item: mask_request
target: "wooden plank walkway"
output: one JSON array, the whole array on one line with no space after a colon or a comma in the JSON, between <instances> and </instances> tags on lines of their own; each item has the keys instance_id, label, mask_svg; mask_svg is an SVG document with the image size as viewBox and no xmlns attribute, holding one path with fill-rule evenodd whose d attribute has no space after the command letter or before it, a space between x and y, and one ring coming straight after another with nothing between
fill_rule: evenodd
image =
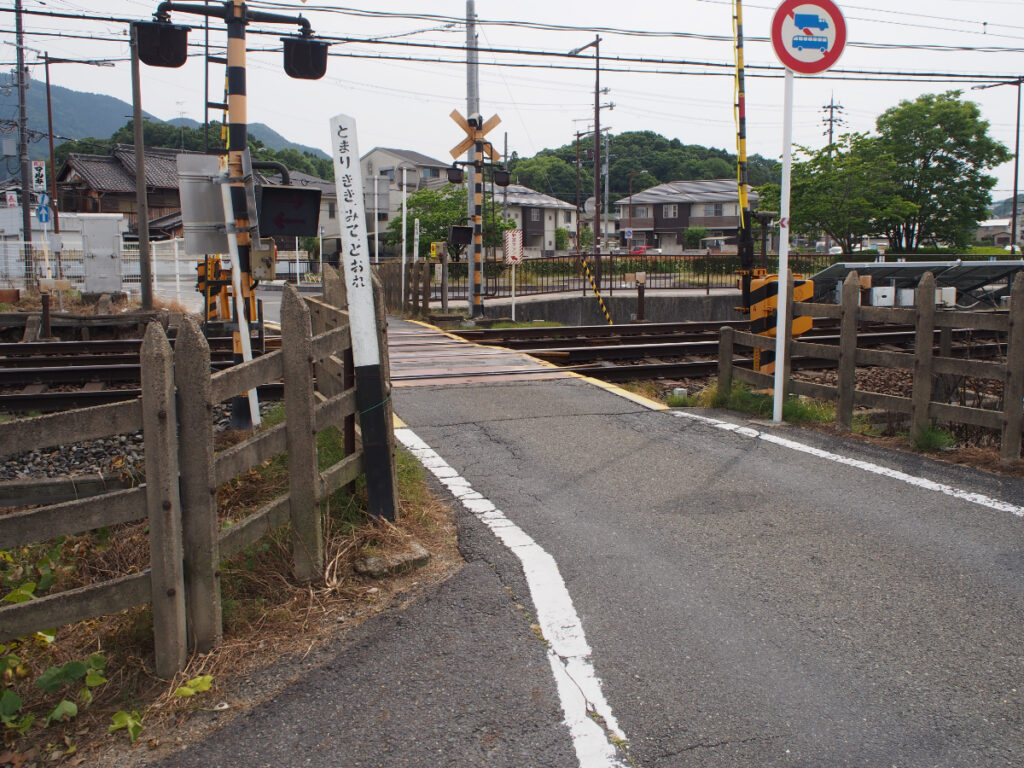
<instances>
[{"instance_id":1,"label":"wooden plank walkway","mask_svg":"<svg viewBox=\"0 0 1024 768\"><path fill-rule=\"evenodd\" d=\"M498 382L539 380L565 378L570 375L534 358L514 351L478 345L450 335L441 330L389 316L387 333L392 382L394 387L433 386L440 384L478 384Z\"/></svg>"}]
</instances>

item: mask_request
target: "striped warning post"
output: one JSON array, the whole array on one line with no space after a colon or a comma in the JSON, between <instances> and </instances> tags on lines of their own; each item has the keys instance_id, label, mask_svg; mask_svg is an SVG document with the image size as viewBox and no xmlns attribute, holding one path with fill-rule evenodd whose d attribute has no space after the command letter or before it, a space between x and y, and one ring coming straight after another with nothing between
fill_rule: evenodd
<instances>
[{"instance_id":1,"label":"striped warning post","mask_svg":"<svg viewBox=\"0 0 1024 768\"><path fill-rule=\"evenodd\" d=\"M609 325L615 325L606 306L602 298L599 290L594 280L587 260L584 257L581 261L591 286L598 300L601 309Z\"/></svg>"}]
</instances>

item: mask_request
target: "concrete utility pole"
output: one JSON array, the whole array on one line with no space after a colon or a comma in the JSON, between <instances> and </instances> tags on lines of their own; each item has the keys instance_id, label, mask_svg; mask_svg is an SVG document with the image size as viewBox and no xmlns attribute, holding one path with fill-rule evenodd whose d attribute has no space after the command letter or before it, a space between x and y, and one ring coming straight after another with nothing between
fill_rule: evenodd
<instances>
[{"instance_id":1,"label":"concrete utility pole","mask_svg":"<svg viewBox=\"0 0 1024 768\"><path fill-rule=\"evenodd\" d=\"M829 146L834 143L834 130L835 126L840 125L844 122L843 118L835 113L841 113L845 108L841 105L836 105L834 101L834 94L830 99L830 103L822 106L822 111L827 113L827 116L823 118L823 123L827 125L827 131L823 134L828 137Z\"/></svg>"},{"instance_id":2,"label":"concrete utility pole","mask_svg":"<svg viewBox=\"0 0 1024 768\"><path fill-rule=\"evenodd\" d=\"M478 56L475 23L476 16L474 0L467 0L466 7L467 85L467 118L472 122L480 113ZM467 199L467 219L473 221L476 214L476 202L474 192L477 183L475 163L477 159L477 146L472 146L467 153L466 179ZM473 317L478 304L473 294L477 285L482 285L482 276L478 283L475 273L477 266L476 259L467 258L468 272L468 288L467 292L469 317ZM482 264L478 266L482 271Z\"/></svg>"},{"instance_id":3,"label":"concrete utility pole","mask_svg":"<svg viewBox=\"0 0 1024 768\"><path fill-rule=\"evenodd\" d=\"M23 237L24 242L23 251L25 261L24 272L26 283L32 279L33 273L32 217L31 212L31 171L28 150L27 112L24 51L24 36L22 20L22 0L15 0L16 22L16 59L19 108L19 149L22 195L21 194Z\"/></svg>"},{"instance_id":4,"label":"concrete utility pole","mask_svg":"<svg viewBox=\"0 0 1024 768\"><path fill-rule=\"evenodd\" d=\"M595 210L594 223L594 247L596 280L599 291L602 284L602 271L600 245L602 240L601 198L600 161L600 67L599 44L602 39L598 36L594 40L595 58L594 136L594 206Z\"/></svg>"},{"instance_id":5,"label":"concrete utility pole","mask_svg":"<svg viewBox=\"0 0 1024 768\"><path fill-rule=\"evenodd\" d=\"M137 225L140 265L142 310L152 310L153 306L152 266L148 230L148 204L145 165L145 154L141 98L140 68L137 29L132 24L130 33L133 105L133 118L137 207Z\"/></svg>"}]
</instances>

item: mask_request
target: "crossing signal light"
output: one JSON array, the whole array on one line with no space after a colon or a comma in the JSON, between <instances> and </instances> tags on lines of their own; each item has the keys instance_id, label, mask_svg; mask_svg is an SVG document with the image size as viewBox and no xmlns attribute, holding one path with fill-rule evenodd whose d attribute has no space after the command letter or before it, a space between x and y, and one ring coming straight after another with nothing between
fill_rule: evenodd
<instances>
[{"instance_id":1,"label":"crossing signal light","mask_svg":"<svg viewBox=\"0 0 1024 768\"><path fill-rule=\"evenodd\" d=\"M451 226L449 232L449 243L455 246L462 246L471 244L473 239L473 228L469 226Z\"/></svg>"},{"instance_id":2,"label":"crossing signal light","mask_svg":"<svg viewBox=\"0 0 1024 768\"><path fill-rule=\"evenodd\" d=\"M290 77L298 79L316 80L322 78L326 72L327 64L327 54L329 45L326 41L303 37L281 37L284 47L284 69Z\"/></svg>"},{"instance_id":3,"label":"crossing signal light","mask_svg":"<svg viewBox=\"0 0 1024 768\"><path fill-rule=\"evenodd\" d=\"M173 68L181 67L187 59L187 38L189 27L156 21L140 21L133 23L137 36L139 57L142 62L150 66Z\"/></svg>"}]
</instances>

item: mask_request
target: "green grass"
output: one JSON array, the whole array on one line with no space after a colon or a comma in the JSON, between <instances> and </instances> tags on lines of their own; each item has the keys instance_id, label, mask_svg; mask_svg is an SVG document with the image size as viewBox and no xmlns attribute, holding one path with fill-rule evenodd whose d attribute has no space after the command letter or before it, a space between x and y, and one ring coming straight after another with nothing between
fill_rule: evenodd
<instances>
[{"instance_id":1,"label":"green grass","mask_svg":"<svg viewBox=\"0 0 1024 768\"><path fill-rule=\"evenodd\" d=\"M667 402L670 407L690 407L723 408L749 414L761 418L769 418L773 416L774 404L772 395L755 392L741 383L735 383L727 397L718 391L717 384L713 384L697 394L684 397L670 395ZM795 396L791 396L783 403L783 420L792 424L826 423L835 420L835 404Z\"/></svg>"},{"instance_id":2,"label":"green grass","mask_svg":"<svg viewBox=\"0 0 1024 768\"><path fill-rule=\"evenodd\" d=\"M920 452L934 452L954 447L956 444L956 438L950 431L932 426L925 429L915 438L911 438L911 443L914 450Z\"/></svg>"}]
</instances>

